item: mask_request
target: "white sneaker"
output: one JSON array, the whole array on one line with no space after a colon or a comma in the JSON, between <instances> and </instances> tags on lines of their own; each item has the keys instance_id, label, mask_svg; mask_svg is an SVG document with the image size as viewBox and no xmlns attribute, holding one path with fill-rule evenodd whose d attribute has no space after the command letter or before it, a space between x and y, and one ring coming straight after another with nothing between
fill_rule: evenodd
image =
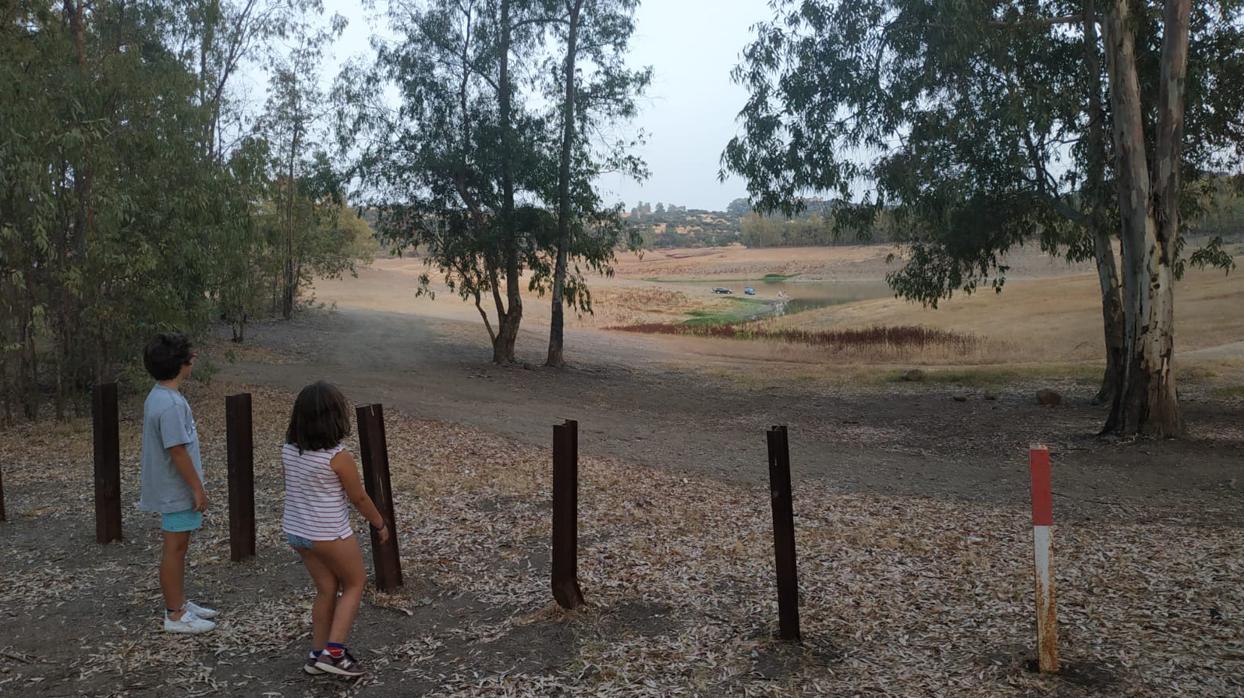
<instances>
[{"instance_id":1,"label":"white sneaker","mask_svg":"<svg viewBox=\"0 0 1244 698\"><path fill-rule=\"evenodd\" d=\"M166 612L164 623L164 630L171 633L184 634L201 634L212 630L217 626L214 622L200 618L187 608L179 620L172 620Z\"/></svg>"},{"instance_id":2,"label":"white sneaker","mask_svg":"<svg viewBox=\"0 0 1244 698\"><path fill-rule=\"evenodd\" d=\"M184 605L184 610L191 612L200 619L212 619L218 616L219 612L216 610L200 606L191 601L187 600Z\"/></svg>"}]
</instances>

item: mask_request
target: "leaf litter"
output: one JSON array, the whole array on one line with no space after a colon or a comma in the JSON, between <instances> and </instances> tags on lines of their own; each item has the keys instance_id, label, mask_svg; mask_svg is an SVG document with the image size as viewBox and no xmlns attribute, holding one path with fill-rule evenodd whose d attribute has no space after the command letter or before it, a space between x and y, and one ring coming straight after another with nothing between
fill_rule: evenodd
<instances>
[{"instance_id":1,"label":"leaf litter","mask_svg":"<svg viewBox=\"0 0 1244 698\"><path fill-rule=\"evenodd\" d=\"M382 695L506 696L1027 695L1231 696L1244 694L1244 530L1181 512L1157 510L1144 522L1105 510L1099 519L1055 527L1055 561L1063 674L1052 678L1027 671L1035 639L1030 520L1026 510L951 501L844 493L822 483L800 483L795 463L795 504L803 644L791 647L775 640L777 612L768 488L685 476L611 459L580 456L579 575L589 607L568 613L552 605L548 579L551 452L470 428L386 413L386 429L405 587L392 595L369 590L355 635L381 637L361 646L371 676L352 683L298 676L298 659L310 636L310 582L280 541L281 482L278 449L292 396L269 388L196 384L187 391L198 420L214 507L192 547L188 577L196 589L238 589L217 632L189 639L158 631L159 590L153 572L159 543L130 504L137 492L139 425L132 417L121 422L126 543L104 547L94 545L89 420L21 427L0 434L0 451L10 522L1 526L0 621L39 624L70 617L80 626L66 647L19 630L0 642L0 693L32 691L61 682L66 690L111 694ZM244 390L253 395L258 559L243 565L229 563L223 395ZM100 599L110 599L117 607L84 615ZM365 523L355 518L366 549Z\"/></svg>"}]
</instances>

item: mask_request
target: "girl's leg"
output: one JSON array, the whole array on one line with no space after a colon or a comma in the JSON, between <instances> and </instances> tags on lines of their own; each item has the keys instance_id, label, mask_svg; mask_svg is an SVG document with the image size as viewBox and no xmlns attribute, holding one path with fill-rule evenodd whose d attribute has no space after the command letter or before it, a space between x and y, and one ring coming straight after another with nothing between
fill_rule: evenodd
<instances>
[{"instance_id":1,"label":"girl's leg","mask_svg":"<svg viewBox=\"0 0 1244 698\"><path fill-rule=\"evenodd\" d=\"M352 536L345 539L333 541L315 541L312 555L327 566L340 585L341 595L334 608L327 642L345 644L359 609L366 580L361 551L356 537Z\"/></svg>"},{"instance_id":2,"label":"girl's leg","mask_svg":"<svg viewBox=\"0 0 1244 698\"><path fill-rule=\"evenodd\" d=\"M299 554L316 587L316 595L312 608L312 649L317 651L325 649L336 606L338 585L337 579L330 568L310 550L298 549Z\"/></svg>"}]
</instances>

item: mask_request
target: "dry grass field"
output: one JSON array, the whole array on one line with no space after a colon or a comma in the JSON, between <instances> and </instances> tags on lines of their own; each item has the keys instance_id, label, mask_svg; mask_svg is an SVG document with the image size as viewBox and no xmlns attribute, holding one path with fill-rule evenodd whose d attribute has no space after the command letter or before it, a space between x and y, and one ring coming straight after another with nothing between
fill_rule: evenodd
<instances>
[{"instance_id":1,"label":"dry grass field","mask_svg":"<svg viewBox=\"0 0 1244 698\"><path fill-rule=\"evenodd\" d=\"M943 300L936 309L893 297L882 280L898 263L886 261L893 249L886 246L750 249L738 247L649 251L619 255L615 276L590 279L595 313L569 316L568 327L594 334L631 326L674 325L705 320L737 324L759 315L754 327L771 332L834 332L886 328L925 328L974 338L968 351L959 342L912 351L899 347L802 346L786 342L677 336L664 331L645 338L649 353L670 364L710 366L720 374L722 358L736 357L748 367L769 355L782 370L792 369L833 382L854 367L919 366L1083 375L1101 362L1100 303L1092 264L1070 264L1035 251L1021 251L1008 259L1008 280L1000 294L989 288ZM1224 390L1244 381L1244 273L1190 269L1177 290L1177 357L1181 371L1195 378L1218 378ZM479 323L477 310L434 281L435 299L414 297L417 275L425 270L420 259L381 259L357 277L318 283L316 297L339 308L409 314L468 323ZM524 321L537 335L549 319L548 299L528 294L524 301ZM814 298L808 310L768 318L776 289L790 295ZM731 287L735 294L725 297L711 293L716 284ZM741 296L744 285L757 288L757 298Z\"/></svg>"}]
</instances>

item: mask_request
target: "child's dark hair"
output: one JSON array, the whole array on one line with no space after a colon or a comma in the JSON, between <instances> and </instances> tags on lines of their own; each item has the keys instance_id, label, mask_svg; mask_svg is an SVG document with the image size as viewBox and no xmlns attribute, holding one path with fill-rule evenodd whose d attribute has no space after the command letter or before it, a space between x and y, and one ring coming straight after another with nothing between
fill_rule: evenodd
<instances>
[{"instance_id":1,"label":"child's dark hair","mask_svg":"<svg viewBox=\"0 0 1244 698\"><path fill-rule=\"evenodd\" d=\"M192 360L192 346L188 338L183 333L159 333L145 347L143 358L145 367L149 374L158 381L170 380L177 377L183 366Z\"/></svg>"},{"instance_id":2,"label":"child's dark hair","mask_svg":"<svg viewBox=\"0 0 1244 698\"><path fill-rule=\"evenodd\" d=\"M350 432L349 403L341 392L331 384L320 381L303 388L295 401L286 436L286 443L297 446L300 452L327 449L337 446Z\"/></svg>"}]
</instances>

